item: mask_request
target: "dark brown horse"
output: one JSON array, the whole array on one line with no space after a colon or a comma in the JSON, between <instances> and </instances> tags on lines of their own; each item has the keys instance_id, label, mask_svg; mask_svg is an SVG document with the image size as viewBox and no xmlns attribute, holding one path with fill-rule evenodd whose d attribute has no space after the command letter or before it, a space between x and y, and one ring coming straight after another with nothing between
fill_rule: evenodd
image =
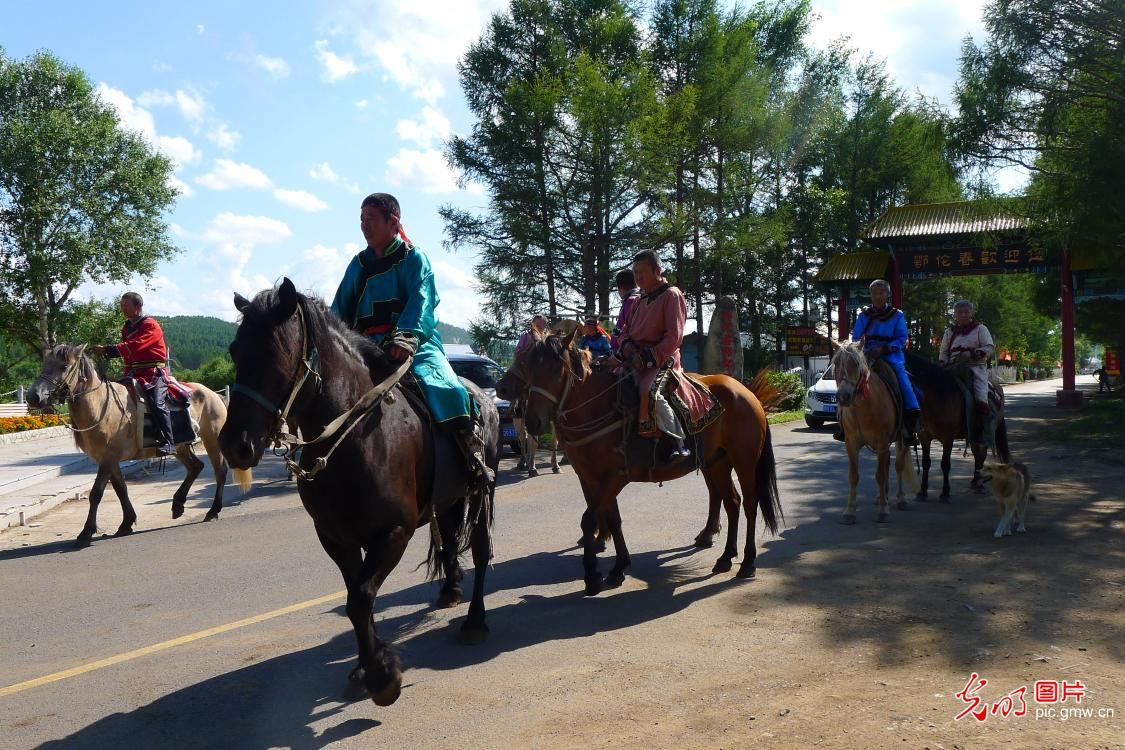
<instances>
[{"instance_id":1,"label":"dark brown horse","mask_svg":"<svg viewBox=\"0 0 1125 750\"><path fill-rule=\"evenodd\" d=\"M379 587L399 562L415 530L431 523L429 563L432 576L440 568L445 578L437 605L452 606L461 601L459 554L471 545L475 574L472 601L461 629L466 640L479 641L487 633L483 595L486 569L490 560L494 486L466 497L434 501L437 473L450 474L457 467L436 465L438 437L425 410L398 385L385 398L357 414L356 428L333 439L306 444L301 453L298 491L322 545L341 571L347 588L347 614L355 629L360 663L351 676L362 681L377 705L391 705L400 695L402 676L397 658L377 636L372 610ZM331 430L333 422L375 391L374 384L387 385L397 366L378 347L345 327L318 299L301 296L287 278L277 289L262 292L251 302L237 295L234 303L243 316L230 352L236 368L236 386L220 439L223 453L234 468L256 466L268 444L279 435L282 417L295 422L305 440ZM498 462L498 418L494 405L474 386L466 384L484 414L488 463L494 470Z\"/></svg>"},{"instance_id":2,"label":"dark brown horse","mask_svg":"<svg viewBox=\"0 0 1125 750\"><path fill-rule=\"evenodd\" d=\"M529 430L544 431L552 420L581 485L587 506L581 521L586 594L595 595L605 587L619 587L630 564L617 498L621 490L631 482L661 482L679 478L695 470L694 461L652 469L627 465L623 447L626 416L616 410L618 379L612 372L591 369L589 353L578 349L573 339L554 334L531 348L523 364L523 375L530 389L526 417ZM723 414L702 432L702 470L713 502L722 503L728 514L728 530L725 550L713 568L714 572L728 572L736 555L740 505L746 515L747 527L744 555L737 576L744 578L754 577L756 517L760 507L767 529L776 534L782 514L777 489L773 449L766 414L754 392L724 374L700 377L725 408ZM601 526L610 531L614 541L617 561L605 579L597 570L595 533ZM745 497L741 498L732 481L732 472L736 472Z\"/></svg>"},{"instance_id":3,"label":"dark brown horse","mask_svg":"<svg viewBox=\"0 0 1125 750\"><path fill-rule=\"evenodd\" d=\"M955 441L969 438L969 428L967 422L965 393L954 374L945 368L907 350L905 354L906 366L917 389L921 391L922 427L919 432L923 455L921 486L915 498L920 501L928 500L928 477L931 466L931 441L935 439L942 444L941 466L943 478L940 502L950 503L950 484L951 454ZM996 426L994 454L1000 462L1009 464L1010 458L1005 419L1002 408ZM987 446L983 443L973 443L971 447L974 459L973 489L983 490L981 470L987 455Z\"/></svg>"}]
</instances>

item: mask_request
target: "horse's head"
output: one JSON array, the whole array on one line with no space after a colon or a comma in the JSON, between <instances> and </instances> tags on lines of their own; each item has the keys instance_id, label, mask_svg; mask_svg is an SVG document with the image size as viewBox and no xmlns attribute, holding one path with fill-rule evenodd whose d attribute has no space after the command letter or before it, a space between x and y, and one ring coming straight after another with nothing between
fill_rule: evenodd
<instances>
[{"instance_id":1,"label":"horse's head","mask_svg":"<svg viewBox=\"0 0 1125 750\"><path fill-rule=\"evenodd\" d=\"M27 392L27 403L32 408L46 408L59 401L64 401L74 390L81 390L82 386L92 375L92 366L85 354L86 344L74 347L61 345L47 351L43 359L40 374Z\"/></svg>"},{"instance_id":2,"label":"horse's head","mask_svg":"<svg viewBox=\"0 0 1125 750\"><path fill-rule=\"evenodd\" d=\"M530 434L541 435L550 431L550 423L564 402L573 382L583 382L590 375L590 354L576 346L577 330L574 335L568 336L553 334L536 343L524 354L522 372L529 392L525 417L525 424Z\"/></svg>"},{"instance_id":3,"label":"horse's head","mask_svg":"<svg viewBox=\"0 0 1125 750\"><path fill-rule=\"evenodd\" d=\"M261 291L252 302L235 293L234 303L242 318L229 351L236 373L225 423L219 435L221 451L233 468L246 469L257 465L268 443L278 428L282 410L296 385L298 370L305 356L302 343L307 333L303 319L298 313L301 308L300 296L292 282L286 277L278 288Z\"/></svg>"},{"instance_id":4,"label":"horse's head","mask_svg":"<svg viewBox=\"0 0 1125 750\"><path fill-rule=\"evenodd\" d=\"M837 384L837 400L840 405L846 407L851 405L858 395L864 381L869 377L870 373L860 342L854 342L838 348L832 360Z\"/></svg>"},{"instance_id":5,"label":"horse's head","mask_svg":"<svg viewBox=\"0 0 1125 750\"><path fill-rule=\"evenodd\" d=\"M496 395L500 398L512 402L522 398L527 388L527 383L519 363L514 363L504 374L496 384L495 389Z\"/></svg>"}]
</instances>

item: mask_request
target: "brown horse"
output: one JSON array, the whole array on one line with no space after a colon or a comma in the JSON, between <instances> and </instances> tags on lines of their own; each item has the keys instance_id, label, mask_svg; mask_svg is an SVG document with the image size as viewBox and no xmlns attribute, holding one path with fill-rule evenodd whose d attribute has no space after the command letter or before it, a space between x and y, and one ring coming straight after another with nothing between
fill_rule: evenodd
<instances>
[{"instance_id":1,"label":"brown horse","mask_svg":"<svg viewBox=\"0 0 1125 750\"><path fill-rule=\"evenodd\" d=\"M891 443L896 445L897 505L898 510L908 510L909 506L903 496L903 478L905 473L908 485L916 489L917 478L898 424L894 399L890 389L883 379L872 372L860 344L857 342L839 347L833 358L837 384L837 395L849 462L849 495L842 523L849 525L856 523L856 489L859 477L858 466L860 448L866 446L877 454L876 480L879 494L877 523L889 523L890 515L887 509L887 491Z\"/></svg>"},{"instance_id":2,"label":"brown horse","mask_svg":"<svg viewBox=\"0 0 1125 750\"><path fill-rule=\"evenodd\" d=\"M931 441L937 439L942 445L941 467L944 480L939 502L950 503L950 482L951 454L955 441L969 438L965 392L951 371L907 350L905 354L906 366L913 382L921 392L922 426L919 436L923 452L921 485L915 499L923 502L928 499L928 482L931 465ZM1002 405L1003 393L1000 389L1001 410L997 420L994 453L1000 462L1008 464L1011 460ZM971 486L978 491L983 491L982 467L987 456L987 446L983 443L973 443L971 447L974 458L974 474Z\"/></svg>"},{"instance_id":3,"label":"brown horse","mask_svg":"<svg viewBox=\"0 0 1125 750\"><path fill-rule=\"evenodd\" d=\"M627 465L623 449L626 416L617 410L618 377L609 371L591 370L589 353L577 348L574 338L553 335L531 347L524 361L523 374L530 388L526 417L529 430L543 431L552 420L581 485L587 506L581 521L586 595L595 595L605 587L619 587L630 564L617 498L629 482L661 482L679 478L695 470L694 462L650 468ZM725 374L700 377L724 407L722 415L702 432L702 470L713 501L722 503L728 513L728 534L724 551L712 571L728 572L736 555L739 506L746 514L747 528L744 556L737 575L743 579L755 576L755 525L759 507L769 530L776 534L782 515L778 494L771 436L765 412L755 393ZM595 532L601 527L611 532L617 561L604 580L597 568ZM737 473L745 498L741 498L732 481L732 471ZM768 388L760 378L757 386L764 390Z\"/></svg>"},{"instance_id":4,"label":"brown horse","mask_svg":"<svg viewBox=\"0 0 1125 750\"><path fill-rule=\"evenodd\" d=\"M155 448L141 450L137 432L136 403L124 385L102 379L83 346L58 346L46 353L40 375L30 389L28 403L35 408L49 406L56 398L65 399L70 411L70 424L78 448L97 464L98 471L89 495L89 510L86 522L76 541L76 547L88 546L97 528L97 511L107 483L111 483L121 504L123 519L113 536L124 536L132 533L137 516L131 503L120 467L122 461L157 456ZM201 384L188 383L192 390L190 412L212 465L216 481L215 497L204 521L216 519L222 508L227 466L219 448L218 436L227 416L226 406L218 395ZM188 492L204 465L194 454L190 442L177 445L176 457L188 472L173 496L172 517L177 519L183 514ZM251 482L250 472L235 469L235 480L246 490Z\"/></svg>"}]
</instances>

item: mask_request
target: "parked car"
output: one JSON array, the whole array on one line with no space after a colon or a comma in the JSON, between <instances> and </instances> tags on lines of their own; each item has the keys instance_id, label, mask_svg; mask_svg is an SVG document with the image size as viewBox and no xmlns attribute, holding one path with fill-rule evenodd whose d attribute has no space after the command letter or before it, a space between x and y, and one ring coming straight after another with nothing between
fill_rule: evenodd
<instances>
[{"instance_id":1,"label":"parked car","mask_svg":"<svg viewBox=\"0 0 1125 750\"><path fill-rule=\"evenodd\" d=\"M834 366L830 366L811 387L807 389L805 407L805 422L810 428L818 429L824 426L825 422L832 421L837 421L837 384L834 377Z\"/></svg>"},{"instance_id":2,"label":"parked car","mask_svg":"<svg viewBox=\"0 0 1125 750\"><path fill-rule=\"evenodd\" d=\"M506 400L496 397L495 386L505 372L497 363L487 357L463 352L451 353L447 352L447 358L456 374L474 383L493 399L499 413L500 423L501 443L509 445L515 453L519 454L519 444L511 413L511 404Z\"/></svg>"}]
</instances>

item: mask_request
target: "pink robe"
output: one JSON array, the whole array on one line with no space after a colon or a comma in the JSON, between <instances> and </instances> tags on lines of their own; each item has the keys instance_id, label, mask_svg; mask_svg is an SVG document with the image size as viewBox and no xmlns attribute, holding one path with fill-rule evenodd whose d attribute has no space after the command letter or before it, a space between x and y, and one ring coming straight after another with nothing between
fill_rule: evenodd
<instances>
[{"instance_id":1,"label":"pink robe","mask_svg":"<svg viewBox=\"0 0 1125 750\"><path fill-rule=\"evenodd\" d=\"M671 391L688 407L692 423L704 417L712 405L696 389L689 386L682 370L680 352L687 315L684 296L676 286L666 285L655 292L643 294L633 306L622 346L628 358L639 351L644 367L636 373L641 394L639 420L644 434L651 436L658 433L650 428L650 389L661 368L668 359L673 359Z\"/></svg>"}]
</instances>

